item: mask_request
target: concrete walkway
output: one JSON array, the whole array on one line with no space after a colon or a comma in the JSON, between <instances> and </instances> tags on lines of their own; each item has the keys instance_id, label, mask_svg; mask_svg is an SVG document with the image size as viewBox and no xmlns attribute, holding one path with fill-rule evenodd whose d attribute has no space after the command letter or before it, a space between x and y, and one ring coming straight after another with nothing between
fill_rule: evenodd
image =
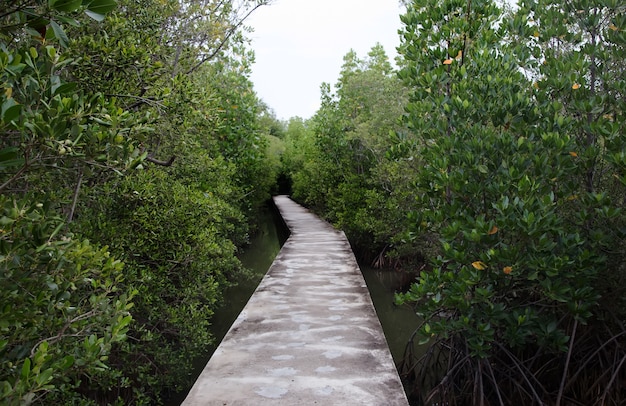
<instances>
[{"instance_id":1,"label":"concrete walkway","mask_svg":"<svg viewBox=\"0 0 626 406\"><path fill-rule=\"evenodd\" d=\"M266 275L206 366L182 405L361 405L409 405L405 395L365 283L345 235L284 196L276 196L274 200L291 233Z\"/></svg>"}]
</instances>

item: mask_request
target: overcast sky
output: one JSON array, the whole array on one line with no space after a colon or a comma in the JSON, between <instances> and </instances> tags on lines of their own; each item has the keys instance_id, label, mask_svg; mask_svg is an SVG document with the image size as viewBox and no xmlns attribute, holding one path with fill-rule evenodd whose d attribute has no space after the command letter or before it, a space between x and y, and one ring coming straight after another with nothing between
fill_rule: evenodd
<instances>
[{"instance_id":1,"label":"overcast sky","mask_svg":"<svg viewBox=\"0 0 626 406\"><path fill-rule=\"evenodd\" d=\"M399 18L401 7L398 0L274 0L272 5L261 7L246 22L256 30L251 35L253 48L256 58L251 79L260 98L273 109L279 119L285 120L297 116L309 119L319 107L321 82L336 84L344 56L352 47L362 59L378 41L383 45L392 63L397 54L395 49L399 44L398 29L402 26Z\"/></svg>"}]
</instances>

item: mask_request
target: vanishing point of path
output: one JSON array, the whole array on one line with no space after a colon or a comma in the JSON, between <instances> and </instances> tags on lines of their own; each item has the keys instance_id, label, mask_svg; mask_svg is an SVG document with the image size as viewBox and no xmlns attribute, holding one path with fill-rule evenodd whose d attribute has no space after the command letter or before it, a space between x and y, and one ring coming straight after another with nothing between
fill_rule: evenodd
<instances>
[{"instance_id":1,"label":"vanishing point of path","mask_svg":"<svg viewBox=\"0 0 626 406\"><path fill-rule=\"evenodd\" d=\"M365 283L345 235L285 196L276 196L274 201L291 233L266 275L202 372L183 404L187 406L206 405L349 405L372 406L408 405L403 389Z\"/></svg>"}]
</instances>

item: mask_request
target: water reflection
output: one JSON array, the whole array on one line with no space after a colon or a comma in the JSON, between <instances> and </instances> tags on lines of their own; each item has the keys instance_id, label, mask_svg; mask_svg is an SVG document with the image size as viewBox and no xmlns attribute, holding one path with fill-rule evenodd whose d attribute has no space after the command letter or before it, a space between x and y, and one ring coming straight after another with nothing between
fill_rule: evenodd
<instances>
[{"instance_id":1,"label":"water reflection","mask_svg":"<svg viewBox=\"0 0 626 406\"><path fill-rule=\"evenodd\" d=\"M223 338L240 313L271 265L288 235L287 228L283 227L282 220L276 209L272 204L261 211L258 219L258 230L252 238L249 244L239 257L244 267L250 271L250 276L237 281L236 285L225 290L223 304L215 313L212 320L212 332L215 337L215 348L211 350L211 354Z\"/></svg>"},{"instance_id":2,"label":"water reflection","mask_svg":"<svg viewBox=\"0 0 626 406\"><path fill-rule=\"evenodd\" d=\"M419 326L420 320L410 306L406 305L398 306L394 304L394 294L402 289L409 281L410 276L405 273L388 270L375 269L361 265L361 270L368 286L374 305L385 335L394 360L397 364L401 361L407 343L418 326Z\"/></svg>"}]
</instances>

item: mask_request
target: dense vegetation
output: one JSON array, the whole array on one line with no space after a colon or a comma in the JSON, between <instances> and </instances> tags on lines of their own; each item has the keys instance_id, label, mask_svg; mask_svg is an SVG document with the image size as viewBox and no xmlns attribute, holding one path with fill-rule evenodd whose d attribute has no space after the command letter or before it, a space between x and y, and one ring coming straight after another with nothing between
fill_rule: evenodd
<instances>
[{"instance_id":1,"label":"dense vegetation","mask_svg":"<svg viewBox=\"0 0 626 406\"><path fill-rule=\"evenodd\" d=\"M284 167L296 197L345 230L355 246L374 254L376 263L421 270L410 290L398 295L398 303L412 303L425 320L418 330L415 344L430 342L429 350L419 358L408 351L401 373L415 380L414 397L424 404L529 404L624 405L626 370L626 265L626 212L625 62L626 50L626 9L622 2L610 0L524 1L508 12L489 0L406 0L398 71L394 73L379 45L363 60L349 52L334 91L324 84L321 108L310 121L292 120L287 127Z\"/></svg>"},{"instance_id":2,"label":"dense vegetation","mask_svg":"<svg viewBox=\"0 0 626 406\"><path fill-rule=\"evenodd\" d=\"M234 254L246 241L255 209L267 198L275 181L278 162L268 154L275 119L254 93L248 77L253 56L247 48L243 20L266 1L104 0L1 0L0 5L0 107L0 402L4 404L152 404L189 383L192 360L211 343L210 316L219 304L222 291L244 270Z\"/></svg>"},{"instance_id":3,"label":"dense vegetation","mask_svg":"<svg viewBox=\"0 0 626 406\"><path fill-rule=\"evenodd\" d=\"M626 142L625 131L626 9L618 0L526 0L510 11L489 0L407 0L396 70L379 44L361 59L353 50L347 54L336 85L323 84L321 109L309 120L294 118L282 126L255 94L248 78L254 57L246 42L245 18L268 1L106 0L0 0L0 355L0 404L153 404L188 384L191 362L211 341L210 320L225 288L245 272L235 255L254 227L251 218L279 179L289 181L293 196L345 230L359 254L378 265L416 271L416 281L397 297L399 303L410 303L423 318L400 372L415 383L414 399L425 404L495 404L624 405L626 372L626 240ZM424 356L413 356L414 345L430 343Z\"/></svg>"}]
</instances>

